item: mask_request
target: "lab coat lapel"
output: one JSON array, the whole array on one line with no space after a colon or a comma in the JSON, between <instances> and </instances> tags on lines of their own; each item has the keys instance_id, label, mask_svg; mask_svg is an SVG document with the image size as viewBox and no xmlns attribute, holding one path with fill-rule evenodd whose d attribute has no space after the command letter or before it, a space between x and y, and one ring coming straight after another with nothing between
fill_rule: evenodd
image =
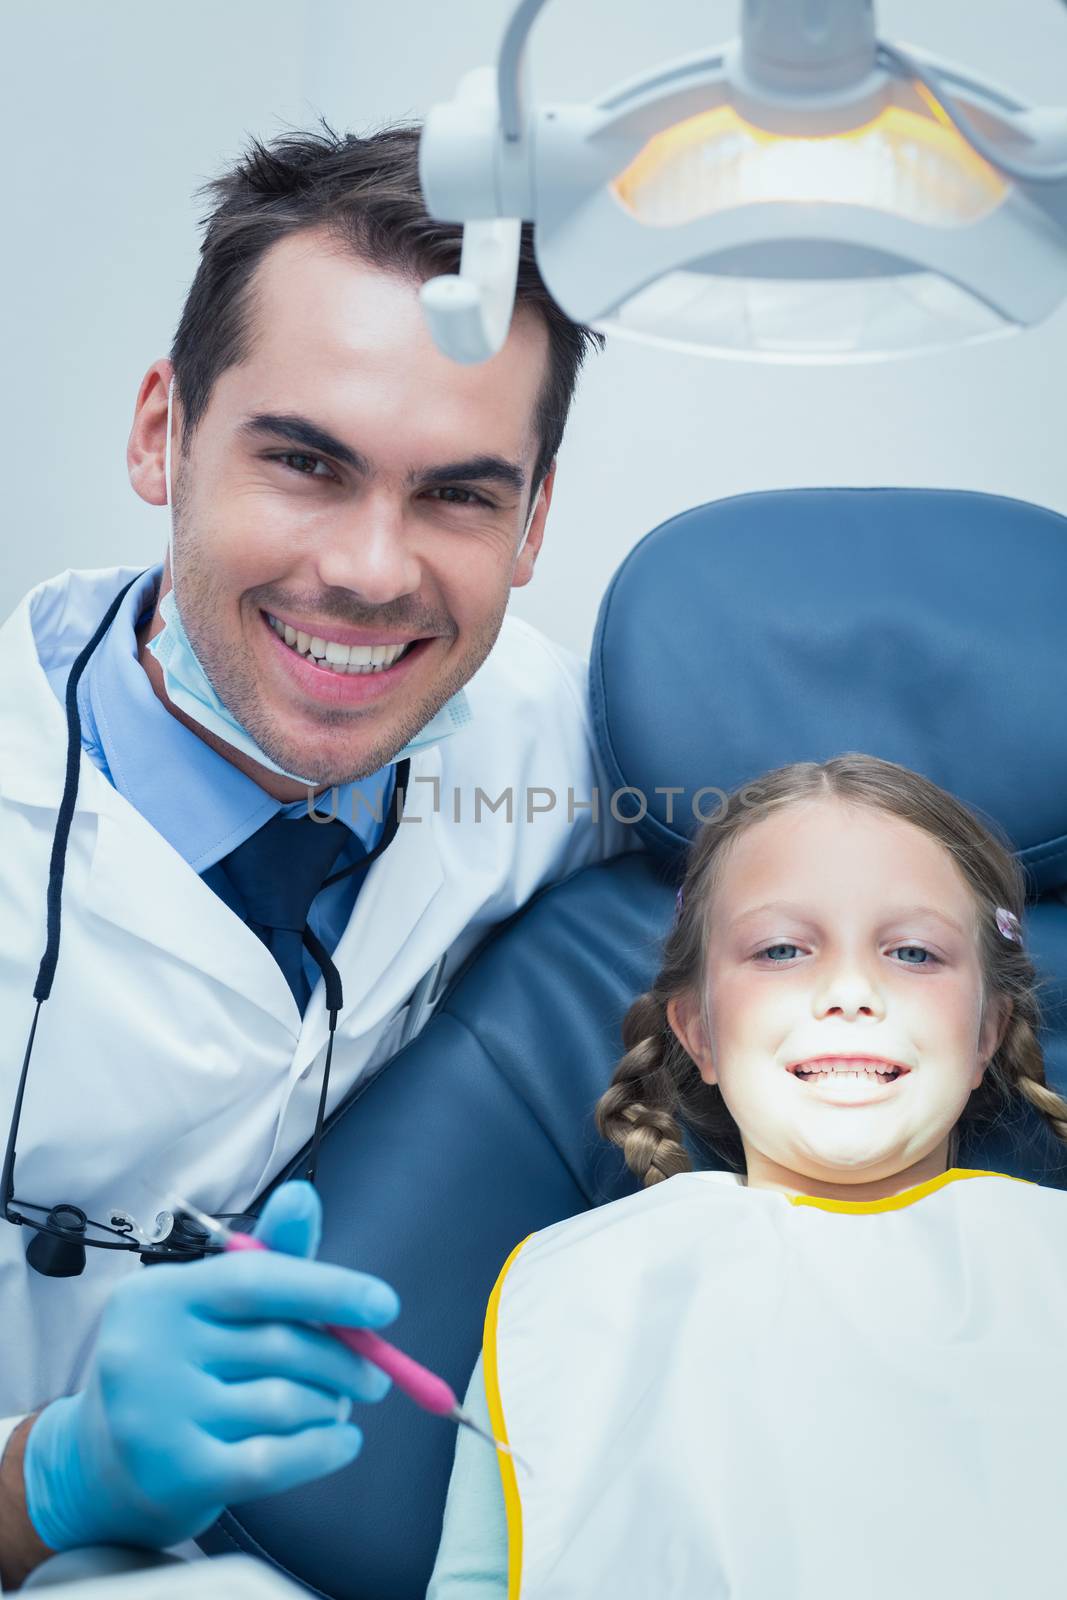
<instances>
[{"instance_id":1,"label":"lab coat lapel","mask_svg":"<svg viewBox=\"0 0 1067 1600\"><path fill-rule=\"evenodd\" d=\"M102 798L98 816L98 830L85 897L86 908L154 947L199 970L209 981L240 992L287 1029L295 1041L302 1024L296 1002L281 971L267 947L128 802L108 785L111 794Z\"/></svg>"},{"instance_id":2,"label":"lab coat lapel","mask_svg":"<svg viewBox=\"0 0 1067 1600\"><path fill-rule=\"evenodd\" d=\"M49 633L55 664L72 661L84 640L71 639L72 627L65 627L67 574L52 580L25 596L0 630L0 740L4 758L0 771L0 794L19 803L58 809L65 775L67 732L65 713L49 683L38 656L31 617L31 603L36 613L38 629ZM94 810L95 788L86 781L87 769L95 770L83 754L81 768L83 795L79 792L79 810ZM93 588L101 615L122 581Z\"/></svg>"},{"instance_id":3,"label":"lab coat lapel","mask_svg":"<svg viewBox=\"0 0 1067 1600\"><path fill-rule=\"evenodd\" d=\"M267 948L113 786L82 751L74 827L81 816L96 815L97 833L85 899L86 909L245 995L286 1028L295 1041L302 1021L287 982ZM40 664L27 595L0 631L0 747L4 751L0 790L5 800L43 808L57 816L65 775L67 736L66 716ZM72 660L120 586L139 569L108 570L79 576L79 586L71 588L67 573L34 590L37 631L49 640L52 661Z\"/></svg>"}]
</instances>

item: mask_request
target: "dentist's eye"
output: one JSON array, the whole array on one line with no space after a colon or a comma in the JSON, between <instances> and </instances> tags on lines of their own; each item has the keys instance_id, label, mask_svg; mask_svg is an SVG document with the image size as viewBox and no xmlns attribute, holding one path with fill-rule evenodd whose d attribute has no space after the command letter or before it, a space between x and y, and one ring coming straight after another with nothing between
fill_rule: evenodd
<instances>
[{"instance_id":1,"label":"dentist's eye","mask_svg":"<svg viewBox=\"0 0 1067 1600\"><path fill-rule=\"evenodd\" d=\"M907 955L910 957L899 964L923 966L940 964L939 958L926 948L920 945L913 944L899 947L891 953L898 956ZM914 960L909 958L916 954L920 959Z\"/></svg>"},{"instance_id":2,"label":"dentist's eye","mask_svg":"<svg viewBox=\"0 0 1067 1600\"><path fill-rule=\"evenodd\" d=\"M285 465L292 472L309 478L313 477L334 476L327 463L315 455L303 452L287 452L279 455L273 455L267 458ZM315 471L316 467L322 467L325 471L321 474Z\"/></svg>"},{"instance_id":3,"label":"dentist's eye","mask_svg":"<svg viewBox=\"0 0 1067 1600\"><path fill-rule=\"evenodd\" d=\"M443 499L438 503L459 507L481 507L494 509L493 502L473 490L459 486L446 486L430 491L431 495L438 494L445 496L465 496L461 499Z\"/></svg>"},{"instance_id":4,"label":"dentist's eye","mask_svg":"<svg viewBox=\"0 0 1067 1600\"><path fill-rule=\"evenodd\" d=\"M797 953L800 948L794 944L783 942L766 948L756 953L755 959L760 960L765 957L771 957L773 953L783 951ZM770 964L785 964L781 960L772 960ZM787 955L786 960L790 959Z\"/></svg>"}]
</instances>

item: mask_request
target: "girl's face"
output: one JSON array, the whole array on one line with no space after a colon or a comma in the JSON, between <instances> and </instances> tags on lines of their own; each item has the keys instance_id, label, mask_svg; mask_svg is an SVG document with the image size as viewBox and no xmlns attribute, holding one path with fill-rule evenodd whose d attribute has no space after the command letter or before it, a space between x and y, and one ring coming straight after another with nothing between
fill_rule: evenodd
<instances>
[{"instance_id":1,"label":"girl's face","mask_svg":"<svg viewBox=\"0 0 1067 1600\"><path fill-rule=\"evenodd\" d=\"M704 997L673 1001L667 1011L672 1026L708 1083L717 1083L742 1135L750 1186L869 1199L918 1183L946 1169L949 1136L998 1043L1007 1019L1003 1002L984 1007L975 902L963 876L945 847L914 825L873 809L823 799L796 803L744 831L726 851L710 910L709 948Z\"/></svg>"}]
</instances>

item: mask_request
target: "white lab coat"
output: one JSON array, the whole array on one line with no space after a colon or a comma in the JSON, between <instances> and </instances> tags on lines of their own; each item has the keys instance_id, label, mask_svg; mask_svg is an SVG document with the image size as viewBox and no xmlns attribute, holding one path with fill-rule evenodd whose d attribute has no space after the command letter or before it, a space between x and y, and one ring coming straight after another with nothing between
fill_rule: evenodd
<instances>
[{"instance_id":1,"label":"white lab coat","mask_svg":"<svg viewBox=\"0 0 1067 1600\"><path fill-rule=\"evenodd\" d=\"M18 1148L15 1195L44 1205L70 1201L105 1221L116 1207L148 1221L156 1210L141 1185L177 1190L210 1211L239 1211L296 1154L312 1132L328 1030L321 980L302 1019L282 973L263 944L82 753L78 799L68 846L58 973L37 1027ZM395 840L369 870L334 956L345 988L332 1062L330 1108L426 1022L436 990L487 932L546 883L631 843L632 829L592 827L588 810L568 821L567 788L582 802L597 784L582 663L519 620L507 619L494 650L467 687L473 721L449 739L413 756L405 815ZM62 573L28 593L0 631L0 1141L5 1134L35 1003L31 994L45 943L48 866L65 766L66 723L43 669L73 660L134 568ZM82 1277L48 1280L27 1267L22 1231L0 1221L0 1415L25 1412L81 1385L104 1300L121 1275L142 1269L134 1253L91 1250ZM510 823L503 808L473 820L476 787L494 799L511 785L517 805ZM556 808L525 821L526 788L557 793ZM0 1451L14 1422L0 1423Z\"/></svg>"}]
</instances>

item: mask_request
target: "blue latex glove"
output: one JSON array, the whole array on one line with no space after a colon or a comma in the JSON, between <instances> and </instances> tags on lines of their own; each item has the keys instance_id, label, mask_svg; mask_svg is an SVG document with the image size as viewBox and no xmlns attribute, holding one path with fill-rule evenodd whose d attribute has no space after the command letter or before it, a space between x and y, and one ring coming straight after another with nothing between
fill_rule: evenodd
<instances>
[{"instance_id":1,"label":"blue latex glove","mask_svg":"<svg viewBox=\"0 0 1067 1600\"><path fill-rule=\"evenodd\" d=\"M275 1252L235 1252L187 1264L154 1266L125 1280L108 1300L85 1390L47 1405L29 1432L23 1465L28 1514L40 1538L55 1551L104 1542L164 1547L203 1532L229 1504L271 1495L338 1470L352 1461L361 1449L362 1433L347 1420L352 1400L379 1401L392 1386L386 1375L311 1324L381 1327L394 1319L400 1307L394 1291L380 1279L314 1260L321 1230L321 1204L310 1184L293 1181L271 1195L255 1231Z\"/></svg>"}]
</instances>

